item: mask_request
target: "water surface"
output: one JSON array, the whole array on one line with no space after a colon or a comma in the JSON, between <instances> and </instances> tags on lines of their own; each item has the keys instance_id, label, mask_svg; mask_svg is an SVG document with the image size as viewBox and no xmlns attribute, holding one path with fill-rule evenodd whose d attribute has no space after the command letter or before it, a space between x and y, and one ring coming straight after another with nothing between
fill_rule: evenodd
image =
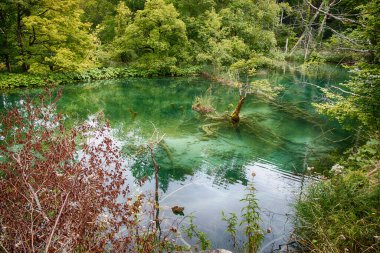
<instances>
[{"instance_id":1,"label":"water surface","mask_svg":"<svg viewBox=\"0 0 380 253\"><path fill-rule=\"evenodd\" d=\"M111 127L118 130L118 138L125 140L128 145L124 148L127 153L134 155L134 145L146 142L156 128L164 136L165 149L160 148L155 151L160 168L160 196L163 216L172 217L170 207L175 205L184 206L186 215L192 214L196 217L195 222L201 230L207 233L212 241L213 248L231 248L225 224L221 220L221 211L239 213L244 204L240 200L246 193L245 188L250 181L255 186L262 219L261 225L265 230L270 227L271 233L266 234L262 247L262 252L270 252L287 241L292 228L293 213L291 205L300 195L306 179L300 175L311 162L336 149L345 145L341 140L347 136L335 123L316 115L311 105L312 101L320 101L322 97L318 86L325 87L338 84L348 78L344 71L331 67L323 72L308 76L287 72L260 72L257 78L268 78L271 83L284 86L285 90L277 100L287 107L280 107L252 96L248 96L241 115L255 123L255 129L237 128L229 124L223 124L216 128L214 137L205 136L202 125L210 123L190 109L195 97L210 94L213 98L215 107L218 112L231 111L239 97L236 89L220 85L198 77L182 78L166 78L132 79L101 81L64 86L63 95L58 104L58 110L65 114L70 123L80 122L92 115L101 111L110 121ZM144 154L137 157L130 169L130 173L135 178L147 177L153 180L153 171L148 154ZM18 100L23 93L33 93L39 90L18 90L2 94L1 99L2 104ZM148 181L143 190L153 190L153 181ZM311 117L303 118L295 108L301 109Z\"/></svg>"}]
</instances>

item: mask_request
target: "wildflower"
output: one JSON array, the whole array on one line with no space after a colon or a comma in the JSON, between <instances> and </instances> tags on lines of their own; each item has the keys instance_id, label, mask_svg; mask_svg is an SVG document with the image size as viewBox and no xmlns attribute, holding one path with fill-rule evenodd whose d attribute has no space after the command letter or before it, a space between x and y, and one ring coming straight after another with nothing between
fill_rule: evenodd
<instances>
[{"instance_id":1,"label":"wildflower","mask_svg":"<svg viewBox=\"0 0 380 253\"><path fill-rule=\"evenodd\" d=\"M333 166L332 167L330 171L332 173L335 175L338 175L343 173L343 171L344 167L342 165L336 164Z\"/></svg>"},{"instance_id":2,"label":"wildflower","mask_svg":"<svg viewBox=\"0 0 380 253\"><path fill-rule=\"evenodd\" d=\"M339 235L338 239L341 240L346 240L346 237L342 234L340 235Z\"/></svg>"}]
</instances>

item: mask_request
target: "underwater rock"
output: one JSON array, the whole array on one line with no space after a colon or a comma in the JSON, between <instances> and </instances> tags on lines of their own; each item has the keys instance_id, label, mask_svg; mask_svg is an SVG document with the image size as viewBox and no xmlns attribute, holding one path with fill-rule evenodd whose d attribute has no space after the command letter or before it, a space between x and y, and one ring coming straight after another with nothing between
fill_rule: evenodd
<instances>
[{"instance_id":1,"label":"underwater rock","mask_svg":"<svg viewBox=\"0 0 380 253\"><path fill-rule=\"evenodd\" d=\"M171 208L173 213L176 215L180 215L184 216L184 212L182 211L184 211L184 207L174 206Z\"/></svg>"}]
</instances>

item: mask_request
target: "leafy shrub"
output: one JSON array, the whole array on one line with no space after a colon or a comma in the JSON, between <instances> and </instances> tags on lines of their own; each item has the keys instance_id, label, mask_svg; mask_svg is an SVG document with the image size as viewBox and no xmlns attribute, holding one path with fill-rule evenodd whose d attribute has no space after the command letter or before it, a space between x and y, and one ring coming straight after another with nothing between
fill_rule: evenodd
<instances>
[{"instance_id":1,"label":"leafy shrub","mask_svg":"<svg viewBox=\"0 0 380 253\"><path fill-rule=\"evenodd\" d=\"M380 140L379 136L374 136L358 149L352 148L347 152L351 154L345 159L340 162L343 166L352 170L371 170L376 164L380 159Z\"/></svg>"},{"instance_id":2,"label":"leafy shrub","mask_svg":"<svg viewBox=\"0 0 380 253\"><path fill-rule=\"evenodd\" d=\"M163 233L159 236L154 222L149 222L153 217L153 206L146 203L143 194L132 195L126 182L125 171L127 164L122 155L119 146L113 142L109 126L100 116L90 119L84 123L71 129L66 129L61 115L57 113L55 103L57 99L50 92L49 95L20 102L19 106L9 110L1 117L0 138L0 251L11 252L126 252L159 252L177 249L168 239L169 233Z\"/></svg>"},{"instance_id":3,"label":"leafy shrub","mask_svg":"<svg viewBox=\"0 0 380 253\"><path fill-rule=\"evenodd\" d=\"M8 88L27 87L25 86L34 87L43 86L47 83L47 79L44 79L43 76L34 75L30 74L0 74L0 89Z\"/></svg>"},{"instance_id":4,"label":"leafy shrub","mask_svg":"<svg viewBox=\"0 0 380 253\"><path fill-rule=\"evenodd\" d=\"M124 68L116 68L112 67L104 68L90 69L80 73L52 73L43 75L19 73L17 74L14 73L0 74L0 89L23 87L41 87L53 84L60 85L76 82L81 82L95 80L116 79L120 78L137 77L168 76L186 76L193 75L199 72L199 67L195 66L189 66L191 67L178 68L176 67L168 71L162 72L152 69Z\"/></svg>"},{"instance_id":5,"label":"leafy shrub","mask_svg":"<svg viewBox=\"0 0 380 253\"><path fill-rule=\"evenodd\" d=\"M259 251L261 243L264 237L264 232L258 223L261 221L260 215L260 211L256 197L255 192L256 190L252 183L247 186L246 190L249 192L239 201L245 202L245 206L241 210L241 220L239 223L236 213L231 213L227 216L222 211L222 220L227 223L227 228L226 230L231 236L232 241L235 252L236 251L251 253L255 253ZM237 226L243 227L243 233L246 237L242 246L238 245L237 236Z\"/></svg>"},{"instance_id":6,"label":"leafy shrub","mask_svg":"<svg viewBox=\"0 0 380 253\"><path fill-rule=\"evenodd\" d=\"M323 67L323 65L326 61L322 55L318 53L314 52L309 56L308 60L303 63L300 70L305 74L312 75L316 75L319 73L319 69L322 64Z\"/></svg>"}]
</instances>

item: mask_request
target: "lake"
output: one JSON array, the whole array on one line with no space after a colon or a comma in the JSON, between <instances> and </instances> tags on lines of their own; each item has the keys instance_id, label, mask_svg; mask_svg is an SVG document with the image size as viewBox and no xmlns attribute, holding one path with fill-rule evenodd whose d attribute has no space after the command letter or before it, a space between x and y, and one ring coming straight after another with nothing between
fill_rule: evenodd
<instances>
[{"instance_id":1,"label":"lake","mask_svg":"<svg viewBox=\"0 0 380 253\"><path fill-rule=\"evenodd\" d=\"M257 126L253 129L222 124L213 128L215 135L207 136L201 127L211 123L190 108L196 97L208 94L213 100L215 109L219 112L232 111L239 98L237 89L209 81L200 77L172 78L135 78L119 80L98 81L64 86L62 97L58 103L58 108L67 118L69 124L83 121L91 115L101 111L110 122L116 136L125 144L124 151L132 157L128 174L135 179L147 177L149 181L142 187L141 191L154 191L154 173L148 153L136 155L136 146L146 143L156 128L163 136L164 148L156 149L156 157L160 167L159 175L161 216L169 219L174 218L170 208L176 205L185 207L185 215L193 214L195 224L203 231L207 233L212 242L212 247L231 249L232 245L229 236L225 231L226 225L221 219L221 212L229 213L234 212L239 215L244 203L240 201L247 192L246 187L250 182L254 185L262 219L261 226L265 232L268 228L272 231L266 234L261 248L262 252L270 252L287 242L292 231L294 217L292 205L303 192L307 183L317 179L304 174L306 168L323 160L325 155L345 146L348 134L341 130L338 125L316 114L311 103L324 100L318 87L326 87L337 85L347 79L348 75L344 70L329 66L325 66L311 75L303 75L296 71L283 70L259 72L255 79L267 78L273 85L282 85L285 89L273 104L249 94L240 115L253 122ZM41 92L37 90L15 90L4 92L0 98L1 106L18 101L23 94Z\"/></svg>"}]
</instances>

